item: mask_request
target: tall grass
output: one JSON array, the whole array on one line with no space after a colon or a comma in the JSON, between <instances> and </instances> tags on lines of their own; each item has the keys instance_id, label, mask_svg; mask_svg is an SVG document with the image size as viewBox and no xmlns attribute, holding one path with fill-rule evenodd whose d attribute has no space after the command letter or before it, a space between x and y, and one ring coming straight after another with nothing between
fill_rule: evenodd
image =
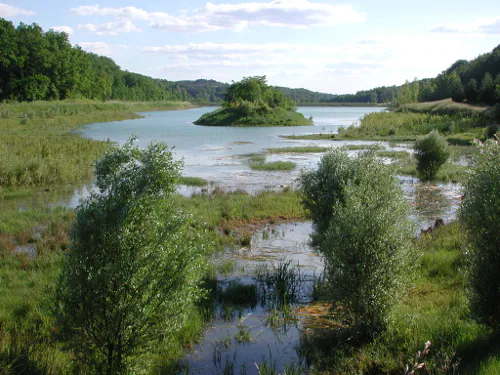
<instances>
[{"instance_id":1,"label":"tall grass","mask_svg":"<svg viewBox=\"0 0 500 375\"><path fill-rule=\"evenodd\" d=\"M104 142L82 139L74 135L69 135L68 131L72 130L81 125L96 122L120 120L141 117L134 112L149 110L188 108L192 104L185 102L149 102L129 103L125 102L61 101L50 102L41 101L37 102L7 103L0 104L1 119L0 124L0 187L30 187L80 183L90 178L92 174L92 164L103 152L109 146L109 142Z\"/></svg>"},{"instance_id":2,"label":"tall grass","mask_svg":"<svg viewBox=\"0 0 500 375\"><path fill-rule=\"evenodd\" d=\"M0 136L0 187L14 187L25 186L30 187L54 185L58 184L81 183L90 179L92 175L92 166L95 160L101 156L103 152L111 144L107 142L99 142L74 136L40 135L42 136L9 134Z\"/></svg>"},{"instance_id":3,"label":"tall grass","mask_svg":"<svg viewBox=\"0 0 500 375\"><path fill-rule=\"evenodd\" d=\"M403 105L396 109L397 112L405 112L421 113L443 115L456 115L469 116L484 115L488 111L489 107L474 106L463 103L458 103L448 99L442 100L430 102L414 103Z\"/></svg>"}]
</instances>

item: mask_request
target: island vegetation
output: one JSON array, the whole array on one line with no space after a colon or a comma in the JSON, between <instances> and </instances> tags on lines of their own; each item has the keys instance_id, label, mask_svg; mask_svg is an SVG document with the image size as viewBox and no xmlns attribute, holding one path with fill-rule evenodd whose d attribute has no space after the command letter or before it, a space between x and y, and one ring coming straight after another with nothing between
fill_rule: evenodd
<instances>
[{"instance_id":1,"label":"island vegetation","mask_svg":"<svg viewBox=\"0 0 500 375\"><path fill-rule=\"evenodd\" d=\"M304 118L303 114L296 112L295 103L290 97L283 94L278 90L267 85L266 76L257 76L255 77L247 77L238 82L233 83L228 89L223 103L221 108L203 115L194 123L198 125L225 126L297 126L312 125L312 120Z\"/></svg>"}]
</instances>

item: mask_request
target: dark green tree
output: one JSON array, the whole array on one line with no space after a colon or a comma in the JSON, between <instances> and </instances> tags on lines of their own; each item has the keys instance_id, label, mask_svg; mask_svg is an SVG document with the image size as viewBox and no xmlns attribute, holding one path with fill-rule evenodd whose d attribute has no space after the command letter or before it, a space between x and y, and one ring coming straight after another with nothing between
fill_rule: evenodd
<instances>
[{"instance_id":1,"label":"dark green tree","mask_svg":"<svg viewBox=\"0 0 500 375\"><path fill-rule=\"evenodd\" d=\"M323 157L318 171L306 173L302 178L305 206L311 209L317 233L322 235L318 250L324 257L325 265L327 298L342 307L342 318L364 338L372 339L387 327L389 313L403 287L404 274L410 269L412 227L408 219L408 206L392 169L377 159L373 151L368 152L355 159L350 159L345 150L334 149Z\"/></svg>"},{"instance_id":2,"label":"dark green tree","mask_svg":"<svg viewBox=\"0 0 500 375\"><path fill-rule=\"evenodd\" d=\"M98 191L82 202L77 211L77 217L71 235L71 249L66 256L57 285L58 316L64 331L68 335L81 366L88 366L87 370L100 374L126 374L134 359L144 353L156 351L182 326L193 303L200 295L198 281L203 272L203 256L210 244L190 224L191 219L176 207L171 195L175 192L181 164L175 161L167 147L161 143L153 143L145 150L138 148L131 140L122 147L111 150L95 165Z\"/></svg>"},{"instance_id":3,"label":"dark green tree","mask_svg":"<svg viewBox=\"0 0 500 375\"><path fill-rule=\"evenodd\" d=\"M468 255L472 264L470 275L470 281L473 293L471 303L473 311L480 320L490 326L498 333L500 329L500 280L498 276L500 271L500 259L499 255L500 243L500 148L498 139L490 139L483 144L479 144L480 152L475 158L474 166L470 169L464 184L464 194L459 213L459 218L466 228L473 247Z\"/></svg>"}]
</instances>

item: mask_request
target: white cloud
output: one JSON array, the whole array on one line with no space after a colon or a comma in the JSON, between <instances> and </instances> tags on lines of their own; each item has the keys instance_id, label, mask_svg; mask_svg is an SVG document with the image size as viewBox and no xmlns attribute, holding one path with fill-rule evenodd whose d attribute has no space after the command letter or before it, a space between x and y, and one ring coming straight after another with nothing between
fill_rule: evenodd
<instances>
[{"instance_id":1,"label":"white cloud","mask_svg":"<svg viewBox=\"0 0 500 375\"><path fill-rule=\"evenodd\" d=\"M232 43L228 44L220 44L209 42L197 44L190 43L183 45L167 45L159 47L144 47L143 51L149 53L178 54L189 54L190 56L219 55L243 54L245 55L252 54L265 54L290 51L299 48L303 48L302 46L283 43L253 44Z\"/></svg>"},{"instance_id":2,"label":"white cloud","mask_svg":"<svg viewBox=\"0 0 500 375\"><path fill-rule=\"evenodd\" d=\"M0 4L0 17L12 17L21 15L28 16L32 16L36 14L35 12L14 7L7 4Z\"/></svg>"},{"instance_id":3,"label":"white cloud","mask_svg":"<svg viewBox=\"0 0 500 375\"><path fill-rule=\"evenodd\" d=\"M276 0L269 2L252 2L236 4L219 4L207 3L204 8L186 11L179 16L174 16L164 12L147 12L141 9L134 7L115 8L101 7L99 5L83 6L71 9L72 14L83 16L110 16L122 19L147 21L150 27L163 30L193 33L221 30L230 30L241 31L252 25L261 25L277 27L307 28L313 26L331 26L350 23L361 22L365 21L365 16L355 11L351 5L334 5L325 3L311 2L307 0Z\"/></svg>"},{"instance_id":4,"label":"white cloud","mask_svg":"<svg viewBox=\"0 0 500 375\"><path fill-rule=\"evenodd\" d=\"M64 32L71 36L73 34L74 30L74 29L68 26L53 26L49 28L51 29L59 32Z\"/></svg>"},{"instance_id":5,"label":"white cloud","mask_svg":"<svg viewBox=\"0 0 500 375\"><path fill-rule=\"evenodd\" d=\"M175 70L195 73L215 74L220 78L220 70L233 71L235 75L251 75L266 74L270 76L281 74L285 71L302 71L302 75L311 75L325 73L350 74L354 72L365 72L369 74L381 68L383 62L388 56L387 49L380 45L371 44L367 45L355 44L335 46L275 43L260 44L224 43L207 43L198 44L168 45L157 47L144 47L143 52L165 56L166 63L156 68L157 71L162 72Z\"/></svg>"},{"instance_id":6,"label":"white cloud","mask_svg":"<svg viewBox=\"0 0 500 375\"><path fill-rule=\"evenodd\" d=\"M110 56L111 52L110 46L106 43L100 42L79 42L81 43L77 43L82 49L88 52L91 52L96 54Z\"/></svg>"},{"instance_id":7,"label":"white cloud","mask_svg":"<svg viewBox=\"0 0 500 375\"><path fill-rule=\"evenodd\" d=\"M428 31L436 33L447 33L454 34L458 33L465 34L479 34L496 35L500 35L500 17L490 17L486 18L481 18L472 23L450 24L444 24L433 27Z\"/></svg>"},{"instance_id":8,"label":"white cloud","mask_svg":"<svg viewBox=\"0 0 500 375\"><path fill-rule=\"evenodd\" d=\"M120 20L116 22L111 22L100 24L84 24L78 25L78 29L89 31L94 33L97 35L118 35L118 33L141 32L139 28L129 20Z\"/></svg>"}]
</instances>

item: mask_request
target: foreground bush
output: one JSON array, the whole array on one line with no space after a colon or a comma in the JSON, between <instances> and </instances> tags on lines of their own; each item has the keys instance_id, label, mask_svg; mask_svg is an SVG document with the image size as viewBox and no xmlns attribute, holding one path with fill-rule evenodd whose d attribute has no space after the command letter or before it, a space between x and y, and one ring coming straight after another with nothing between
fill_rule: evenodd
<instances>
[{"instance_id":1,"label":"foreground bush","mask_svg":"<svg viewBox=\"0 0 500 375\"><path fill-rule=\"evenodd\" d=\"M479 145L480 152L475 161L475 167L471 169L464 185L464 195L460 211L460 218L467 228L470 239L474 246L471 254L472 260L471 283L473 291L472 308L479 318L497 331L500 329L500 278L498 277L500 269L500 172L500 147L498 137Z\"/></svg>"},{"instance_id":2,"label":"foreground bush","mask_svg":"<svg viewBox=\"0 0 500 375\"><path fill-rule=\"evenodd\" d=\"M408 271L410 254L410 239L413 234L412 228L408 220L408 207L398 183L390 168L377 160L373 152L369 152L356 159L349 159L346 150L333 150L323 158L318 172L311 172L303 176L302 183L305 189L305 205L310 207L321 238L319 249L325 260L325 270L327 277L328 298L342 306L343 317L356 328L362 337L372 338L386 328L388 314L396 299L398 291L402 290L403 273Z\"/></svg>"},{"instance_id":3,"label":"foreground bush","mask_svg":"<svg viewBox=\"0 0 500 375\"><path fill-rule=\"evenodd\" d=\"M417 160L417 171L420 178L424 180L429 180L435 177L439 169L448 159L450 155L446 138L441 135L438 131L434 130L424 137L417 140L414 147L416 160Z\"/></svg>"},{"instance_id":4,"label":"foreground bush","mask_svg":"<svg viewBox=\"0 0 500 375\"><path fill-rule=\"evenodd\" d=\"M102 374L126 374L141 354L157 352L182 325L194 302L200 295L197 282L202 272L202 255L208 245L188 223L188 218L176 209L169 197L174 193L179 175L180 164L174 161L171 152L162 143L153 143L145 150L141 150L130 142L123 147L110 150L96 167L98 193L94 193L79 206L71 237L71 251L67 254L58 283L58 313L61 324L84 371Z\"/></svg>"},{"instance_id":5,"label":"foreground bush","mask_svg":"<svg viewBox=\"0 0 500 375\"><path fill-rule=\"evenodd\" d=\"M323 156L316 171L309 171L301 173L300 182L304 206L310 211L315 230L313 237L315 243L321 242L322 237L326 231L332 219L333 211L333 205L338 202L343 202L345 198L345 187L354 180L357 168L357 159L351 159L345 150L340 148L334 148Z\"/></svg>"}]
</instances>

